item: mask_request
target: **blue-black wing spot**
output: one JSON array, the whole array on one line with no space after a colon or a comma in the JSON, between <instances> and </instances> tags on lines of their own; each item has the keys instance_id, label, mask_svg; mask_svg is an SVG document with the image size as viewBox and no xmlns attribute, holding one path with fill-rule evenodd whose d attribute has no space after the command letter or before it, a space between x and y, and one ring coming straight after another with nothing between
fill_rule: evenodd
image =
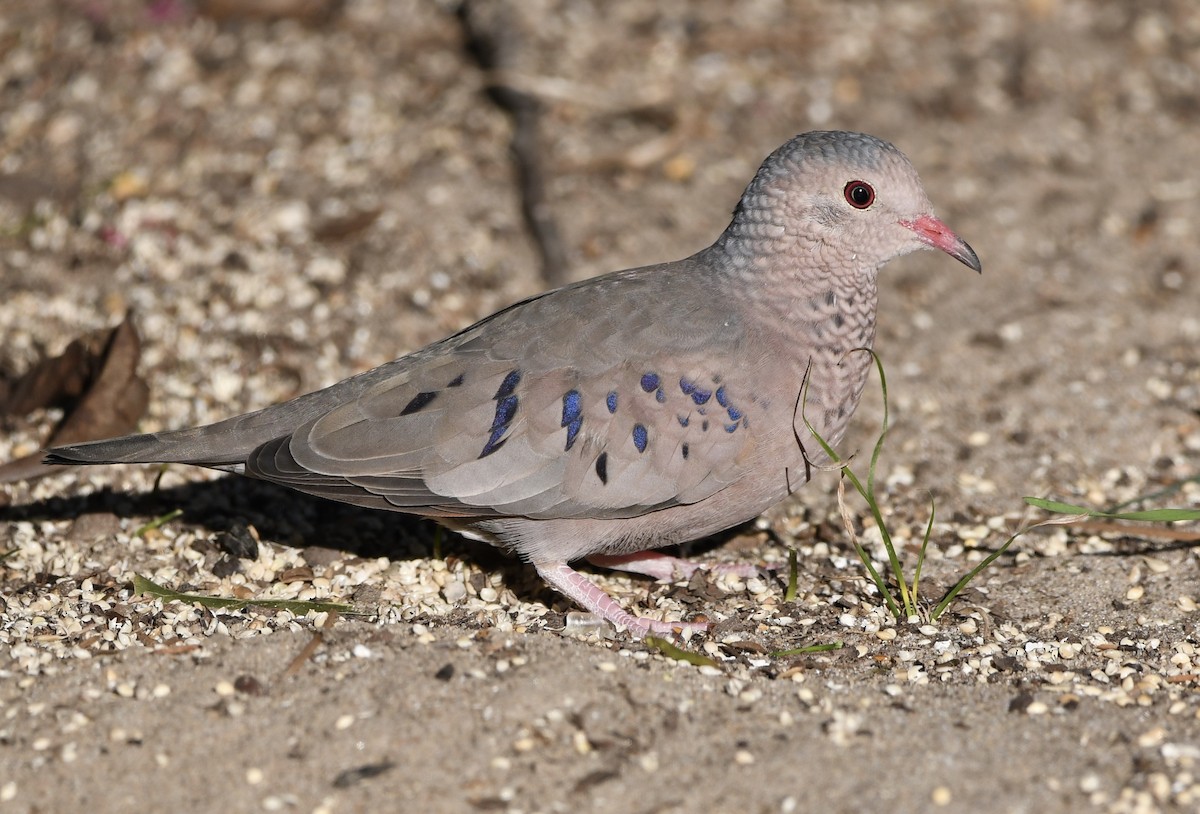
<instances>
[{"instance_id":1,"label":"blue-black wing spot","mask_svg":"<svg viewBox=\"0 0 1200 814\"><path fill-rule=\"evenodd\" d=\"M724 386L721 386L716 389L715 396L718 403L721 407L729 407Z\"/></svg>"},{"instance_id":2,"label":"blue-black wing spot","mask_svg":"<svg viewBox=\"0 0 1200 814\"><path fill-rule=\"evenodd\" d=\"M664 403L666 398L664 390L661 387L656 390L655 396L657 403Z\"/></svg>"},{"instance_id":3,"label":"blue-black wing spot","mask_svg":"<svg viewBox=\"0 0 1200 814\"><path fill-rule=\"evenodd\" d=\"M615 414L618 403L618 396L617 391L611 391L607 394L606 401L606 406L610 414Z\"/></svg>"},{"instance_id":4,"label":"blue-black wing spot","mask_svg":"<svg viewBox=\"0 0 1200 814\"><path fill-rule=\"evenodd\" d=\"M481 458L488 456L502 447L506 440L504 436L515 416L519 405L519 398L513 394L521 378L520 370L514 370L508 373L498 389L494 398L497 403L489 438L479 456Z\"/></svg>"},{"instance_id":5,"label":"blue-black wing spot","mask_svg":"<svg viewBox=\"0 0 1200 814\"><path fill-rule=\"evenodd\" d=\"M727 433L733 433L737 429L739 425L735 422L736 423L728 424L724 425L724 428Z\"/></svg>"},{"instance_id":6,"label":"blue-black wing spot","mask_svg":"<svg viewBox=\"0 0 1200 814\"><path fill-rule=\"evenodd\" d=\"M690 419L689 417L680 415L676 417L681 427L686 427L689 425Z\"/></svg>"},{"instance_id":7,"label":"blue-black wing spot","mask_svg":"<svg viewBox=\"0 0 1200 814\"><path fill-rule=\"evenodd\" d=\"M608 480L607 469L607 452L602 452L597 458L595 464L595 471L601 482L601 483L606 485Z\"/></svg>"},{"instance_id":8,"label":"blue-black wing spot","mask_svg":"<svg viewBox=\"0 0 1200 814\"><path fill-rule=\"evenodd\" d=\"M562 421L561 426L567 429L565 450L569 450L573 446L582 424L581 395L578 390L569 390L563 397Z\"/></svg>"},{"instance_id":9,"label":"blue-black wing spot","mask_svg":"<svg viewBox=\"0 0 1200 814\"><path fill-rule=\"evenodd\" d=\"M438 391L422 391L412 398L404 408L400 411L400 416L405 416L419 411L435 399L438 394Z\"/></svg>"},{"instance_id":10,"label":"blue-black wing spot","mask_svg":"<svg viewBox=\"0 0 1200 814\"><path fill-rule=\"evenodd\" d=\"M683 459L687 459L689 455L689 446L686 442L681 445L681 451Z\"/></svg>"},{"instance_id":11,"label":"blue-black wing spot","mask_svg":"<svg viewBox=\"0 0 1200 814\"><path fill-rule=\"evenodd\" d=\"M635 424L632 433L633 443L640 453L644 453L648 444L648 433L646 427L640 424Z\"/></svg>"},{"instance_id":12,"label":"blue-black wing spot","mask_svg":"<svg viewBox=\"0 0 1200 814\"><path fill-rule=\"evenodd\" d=\"M743 415L741 411L734 407L730 406L727 410L728 415L731 421L738 421Z\"/></svg>"},{"instance_id":13,"label":"blue-black wing spot","mask_svg":"<svg viewBox=\"0 0 1200 814\"><path fill-rule=\"evenodd\" d=\"M512 394L522 378L520 370L513 370L507 374L497 391L495 398L501 399Z\"/></svg>"},{"instance_id":14,"label":"blue-black wing spot","mask_svg":"<svg viewBox=\"0 0 1200 814\"><path fill-rule=\"evenodd\" d=\"M658 374L651 372L647 372L642 375L640 382L640 384L643 390L648 393L656 390L659 386L660 380Z\"/></svg>"},{"instance_id":15,"label":"blue-black wing spot","mask_svg":"<svg viewBox=\"0 0 1200 814\"><path fill-rule=\"evenodd\" d=\"M690 396L696 405L701 405L707 403L712 395L712 391L703 389L698 385L685 378L681 378L679 384L681 391L686 395Z\"/></svg>"},{"instance_id":16,"label":"blue-black wing spot","mask_svg":"<svg viewBox=\"0 0 1200 814\"><path fill-rule=\"evenodd\" d=\"M498 401L493 423L493 428L502 427L507 428L511 423L516 413L519 403L518 397L514 395L510 395L503 398Z\"/></svg>"},{"instance_id":17,"label":"blue-black wing spot","mask_svg":"<svg viewBox=\"0 0 1200 814\"><path fill-rule=\"evenodd\" d=\"M464 381L465 374L460 374L448 383L445 387L458 387L462 385Z\"/></svg>"},{"instance_id":18,"label":"blue-black wing spot","mask_svg":"<svg viewBox=\"0 0 1200 814\"><path fill-rule=\"evenodd\" d=\"M500 427L492 430L491 434L479 456L480 459L489 455L500 449L507 441L503 436L508 427Z\"/></svg>"}]
</instances>

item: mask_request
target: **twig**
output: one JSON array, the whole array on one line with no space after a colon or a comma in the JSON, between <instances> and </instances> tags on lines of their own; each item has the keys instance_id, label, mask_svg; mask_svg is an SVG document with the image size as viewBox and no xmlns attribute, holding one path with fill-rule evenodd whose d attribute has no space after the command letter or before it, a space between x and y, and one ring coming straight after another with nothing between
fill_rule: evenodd
<instances>
[{"instance_id":1,"label":"twig","mask_svg":"<svg viewBox=\"0 0 1200 814\"><path fill-rule=\"evenodd\" d=\"M566 255L558 227L546 199L544 170L539 147L539 121L543 106L538 97L524 88L506 81L521 45L520 34L513 22L513 12L503 0L463 0L458 9L458 16L465 33L468 51L486 75L488 94L492 101L510 114L513 120L512 156L517 174L524 218L542 260L542 277L548 285L557 286L566 282L568 269Z\"/></svg>"}]
</instances>

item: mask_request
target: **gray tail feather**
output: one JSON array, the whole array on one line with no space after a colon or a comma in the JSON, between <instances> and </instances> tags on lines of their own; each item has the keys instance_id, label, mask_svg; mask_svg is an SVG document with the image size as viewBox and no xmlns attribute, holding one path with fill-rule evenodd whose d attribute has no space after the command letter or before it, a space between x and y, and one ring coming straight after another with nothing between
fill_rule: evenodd
<instances>
[{"instance_id":1,"label":"gray tail feather","mask_svg":"<svg viewBox=\"0 0 1200 814\"><path fill-rule=\"evenodd\" d=\"M48 464L75 465L129 463L180 463L222 469L240 470L249 455L263 443L289 434L296 427L326 410L330 399L327 390L318 392L253 413L233 417L211 425L159 433L132 435L109 439L61 446L48 450L44 462Z\"/></svg>"},{"instance_id":2,"label":"gray tail feather","mask_svg":"<svg viewBox=\"0 0 1200 814\"><path fill-rule=\"evenodd\" d=\"M250 450L219 449L220 439L205 431L211 428L204 427L173 432L134 435L56 447L47 451L44 464L77 465L130 463L184 463L206 467L227 468L242 464Z\"/></svg>"},{"instance_id":3,"label":"gray tail feather","mask_svg":"<svg viewBox=\"0 0 1200 814\"><path fill-rule=\"evenodd\" d=\"M125 436L117 438L62 446L48 450L44 463L61 465L131 463L182 463L213 468L241 471L249 455L261 445L285 436L340 404L357 397L367 388L403 370L408 360L402 359L358 375L327 388L255 412L233 417L210 425L169 432Z\"/></svg>"}]
</instances>

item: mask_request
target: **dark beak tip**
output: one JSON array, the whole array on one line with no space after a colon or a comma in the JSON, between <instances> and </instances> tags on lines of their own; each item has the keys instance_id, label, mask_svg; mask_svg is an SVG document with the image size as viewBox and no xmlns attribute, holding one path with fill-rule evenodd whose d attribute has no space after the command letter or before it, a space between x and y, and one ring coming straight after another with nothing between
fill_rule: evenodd
<instances>
[{"instance_id":1,"label":"dark beak tip","mask_svg":"<svg viewBox=\"0 0 1200 814\"><path fill-rule=\"evenodd\" d=\"M977 254L965 241L962 245L962 253L954 255L958 260L981 275L982 273L982 264Z\"/></svg>"}]
</instances>

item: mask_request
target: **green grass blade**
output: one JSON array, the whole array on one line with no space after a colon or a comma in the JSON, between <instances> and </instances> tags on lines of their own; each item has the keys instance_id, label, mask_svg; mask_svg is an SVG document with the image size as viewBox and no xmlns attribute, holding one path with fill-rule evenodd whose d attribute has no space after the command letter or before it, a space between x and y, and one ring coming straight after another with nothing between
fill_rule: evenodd
<instances>
[{"instance_id":1,"label":"green grass blade","mask_svg":"<svg viewBox=\"0 0 1200 814\"><path fill-rule=\"evenodd\" d=\"M1036 523L1018 530L1001 546L964 576L938 604L930 615L930 621L935 621L942 614L957 595L981 572L988 567L1006 551L1016 539L1034 529L1045 526L1056 525L1066 525L1076 521L1077 516L1069 517L1055 517Z\"/></svg>"},{"instance_id":2,"label":"green grass blade","mask_svg":"<svg viewBox=\"0 0 1200 814\"><path fill-rule=\"evenodd\" d=\"M1155 522L1175 522L1200 520L1200 510L1173 508L1134 511L1128 512L1104 512L1068 503L1027 496L1024 499L1027 504L1057 514L1069 514L1108 519Z\"/></svg>"},{"instance_id":3,"label":"green grass blade","mask_svg":"<svg viewBox=\"0 0 1200 814\"><path fill-rule=\"evenodd\" d=\"M643 641L658 650L664 655L674 660L681 661L697 666L719 666L718 662L704 655L683 649L663 638L655 636L646 636Z\"/></svg>"},{"instance_id":4,"label":"green grass blade","mask_svg":"<svg viewBox=\"0 0 1200 814\"><path fill-rule=\"evenodd\" d=\"M794 602L797 596L798 574L798 560L796 551L792 548L789 552L789 576L787 586L785 590L784 599L785 602Z\"/></svg>"},{"instance_id":5,"label":"green grass blade","mask_svg":"<svg viewBox=\"0 0 1200 814\"><path fill-rule=\"evenodd\" d=\"M903 617L897 615L897 618L907 618L915 613L915 608L911 601L900 561L893 544L878 503L872 494L865 489L855 473L848 466L844 466L842 471L866 502L881 536L893 574L900 591L903 608ZM879 582L873 567L868 564L868 568ZM865 550L859 556L866 558ZM894 600L888 606L894 606ZM899 614L899 609L892 612ZM885 593L890 597L890 591Z\"/></svg>"},{"instance_id":6,"label":"green grass blade","mask_svg":"<svg viewBox=\"0 0 1200 814\"><path fill-rule=\"evenodd\" d=\"M1118 512L1126 507L1169 496L1181 492L1189 483L1200 483L1200 474L1181 480L1159 490L1136 497L1124 502L1109 507L1104 511L1112 513Z\"/></svg>"},{"instance_id":7,"label":"green grass blade","mask_svg":"<svg viewBox=\"0 0 1200 814\"><path fill-rule=\"evenodd\" d=\"M868 473L867 490L873 501L875 493L875 478L877 465L890 425L888 392L885 372L880 357L873 350L865 349L871 356L879 376L882 398L882 405L883 413L880 432L875 443L869 465Z\"/></svg>"},{"instance_id":8,"label":"green grass blade","mask_svg":"<svg viewBox=\"0 0 1200 814\"><path fill-rule=\"evenodd\" d=\"M134 574L134 594L154 596L169 601L177 601L195 604L214 609L243 609L250 605L272 609L286 610L302 616L310 611L349 614L358 613L354 606L336 603L278 599L241 599L181 593L157 584L141 575Z\"/></svg>"},{"instance_id":9,"label":"green grass blade","mask_svg":"<svg viewBox=\"0 0 1200 814\"><path fill-rule=\"evenodd\" d=\"M1193 510L1173 508L1112 513L1103 513L1099 516L1108 518L1134 521L1167 522L1193 521L1200 520L1200 510Z\"/></svg>"},{"instance_id":10,"label":"green grass blade","mask_svg":"<svg viewBox=\"0 0 1200 814\"><path fill-rule=\"evenodd\" d=\"M864 549L858 541L849 514L844 505L844 484L839 482L839 503L843 521L855 549L893 616L898 619L906 618L916 612L908 594L907 585L903 577L902 569L873 490L865 487L849 465L833 449L807 418L806 411L808 380L807 374L802 389L800 401L802 422L833 463L840 466L843 477L849 480L859 494L867 503L881 535L893 573L900 588L903 613ZM869 471L873 478L875 462L882 448L883 436L886 432L887 410L885 389L884 394L884 430L877 442L873 453ZM882 376L882 364L876 354L868 350L872 355Z\"/></svg>"},{"instance_id":11,"label":"green grass blade","mask_svg":"<svg viewBox=\"0 0 1200 814\"><path fill-rule=\"evenodd\" d=\"M1023 529L1010 537L1007 541L994 552L983 560L963 577L959 581L934 608L929 617L931 622L938 619L958 594L981 572L988 567L1006 551L1016 539L1029 529Z\"/></svg>"},{"instance_id":12,"label":"green grass blade","mask_svg":"<svg viewBox=\"0 0 1200 814\"><path fill-rule=\"evenodd\" d=\"M132 536L136 538L142 536L148 532L159 528L169 522L183 515L183 509L178 508L168 513L153 519L133 531Z\"/></svg>"},{"instance_id":13,"label":"green grass blade","mask_svg":"<svg viewBox=\"0 0 1200 814\"><path fill-rule=\"evenodd\" d=\"M931 494L930 497L930 516L922 538L922 542L919 551L911 587L911 594L915 605L918 601L919 595L919 583L926 554L931 537L932 528L935 520L936 504Z\"/></svg>"},{"instance_id":14,"label":"green grass blade","mask_svg":"<svg viewBox=\"0 0 1200 814\"><path fill-rule=\"evenodd\" d=\"M883 415L880 430L869 461L866 491L863 495L869 506L878 528L899 590L906 618L916 613L915 600L909 589L903 574L903 569L887 526L883 521L882 515L876 495L875 487L877 464L883 449L890 425L890 412L886 376L881 359L872 349L861 349L871 355L880 379Z\"/></svg>"},{"instance_id":15,"label":"green grass blade","mask_svg":"<svg viewBox=\"0 0 1200 814\"><path fill-rule=\"evenodd\" d=\"M1027 504L1050 512L1064 514L1078 514L1087 515L1092 512L1087 508L1066 503L1028 496L1022 498Z\"/></svg>"},{"instance_id":16,"label":"green grass blade","mask_svg":"<svg viewBox=\"0 0 1200 814\"><path fill-rule=\"evenodd\" d=\"M876 586L890 613L897 619L903 618L900 609L882 577L874 566L864 547L859 543L857 534L854 529L853 520L845 501L845 477L839 480L838 491L838 503L840 515L851 543L861 562ZM846 472L848 468L843 470L843 475L852 478L854 474Z\"/></svg>"}]
</instances>

